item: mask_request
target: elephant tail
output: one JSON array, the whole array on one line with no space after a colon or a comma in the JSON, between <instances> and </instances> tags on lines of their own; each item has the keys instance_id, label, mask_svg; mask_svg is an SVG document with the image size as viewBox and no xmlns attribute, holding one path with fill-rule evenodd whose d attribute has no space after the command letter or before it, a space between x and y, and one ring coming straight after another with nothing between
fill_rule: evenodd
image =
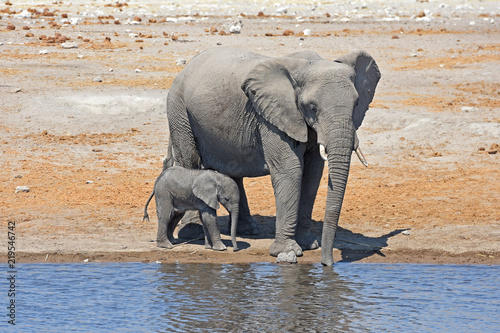
<instances>
[{"instance_id":1,"label":"elephant tail","mask_svg":"<svg viewBox=\"0 0 500 333\"><path fill-rule=\"evenodd\" d=\"M163 164L163 171L167 170L169 167L173 166L174 162L173 154L172 141L170 137L167 152L167 157L164 159Z\"/></svg>"},{"instance_id":2,"label":"elephant tail","mask_svg":"<svg viewBox=\"0 0 500 333\"><path fill-rule=\"evenodd\" d=\"M144 211L143 222L150 222L149 216L147 212L147 208L155 193L154 190L153 190L148 199L145 205Z\"/></svg>"}]
</instances>

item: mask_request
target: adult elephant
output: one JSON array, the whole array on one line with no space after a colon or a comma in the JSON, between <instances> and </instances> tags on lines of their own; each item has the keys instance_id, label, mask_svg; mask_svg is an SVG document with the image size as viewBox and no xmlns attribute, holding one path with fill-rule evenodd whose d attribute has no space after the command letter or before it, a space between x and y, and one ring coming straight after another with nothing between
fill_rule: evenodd
<instances>
[{"instance_id":1,"label":"adult elephant","mask_svg":"<svg viewBox=\"0 0 500 333\"><path fill-rule=\"evenodd\" d=\"M381 75L373 58L364 51L352 52L334 61L325 60L314 52L308 51L296 53L283 57L273 58L233 48L214 48L198 54L175 79L167 97L167 114L170 132L169 155L165 161L189 168L209 168L235 178L241 194L239 227L251 230L257 226L251 217L242 181L242 177L256 177L270 174L276 200L276 237L269 251L272 256L293 250L297 256L302 256L302 250L318 248L318 242L310 230L313 205L322 175L324 160L328 161L329 170L328 191L322 237L322 265L333 265L333 244L348 176L352 152L358 146L356 131L361 124Z\"/></svg>"}]
</instances>

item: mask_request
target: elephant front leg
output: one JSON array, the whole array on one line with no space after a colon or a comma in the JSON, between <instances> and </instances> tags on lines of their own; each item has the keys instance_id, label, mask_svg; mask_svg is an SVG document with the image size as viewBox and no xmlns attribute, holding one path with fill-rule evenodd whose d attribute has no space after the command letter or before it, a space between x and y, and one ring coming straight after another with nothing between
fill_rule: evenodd
<instances>
[{"instance_id":1,"label":"elephant front leg","mask_svg":"<svg viewBox=\"0 0 500 333\"><path fill-rule=\"evenodd\" d=\"M300 199L298 224L296 229L295 238L296 240L303 250L311 250L319 248L319 242L317 236L312 233L312 212L324 167L324 162L319 153L318 145L314 143L310 150L307 151L304 157L304 167L302 179L301 195Z\"/></svg>"},{"instance_id":2,"label":"elephant front leg","mask_svg":"<svg viewBox=\"0 0 500 333\"><path fill-rule=\"evenodd\" d=\"M206 235L205 243L205 247L207 247L207 241L211 242L211 249L218 251L223 251L227 249L225 245L221 242L221 237L217 222L217 218L215 209L210 208L200 209L200 217L202 221Z\"/></svg>"},{"instance_id":3,"label":"elephant front leg","mask_svg":"<svg viewBox=\"0 0 500 333\"><path fill-rule=\"evenodd\" d=\"M270 254L277 257L279 253L286 253L293 251L297 257L303 255L302 249L295 239L295 234L298 218L298 214L300 198L301 170L300 166L293 168L287 168L287 172L279 173L275 173L271 172L272 181L276 200L276 237L270 248Z\"/></svg>"},{"instance_id":4,"label":"elephant front leg","mask_svg":"<svg viewBox=\"0 0 500 333\"><path fill-rule=\"evenodd\" d=\"M237 231L237 235L258 235L260 232L259 227L251 215L243 183L243 178L236 178L235 181L238 187L240 194L239 209L239 213Z\"/></svg>"}]
</instances>

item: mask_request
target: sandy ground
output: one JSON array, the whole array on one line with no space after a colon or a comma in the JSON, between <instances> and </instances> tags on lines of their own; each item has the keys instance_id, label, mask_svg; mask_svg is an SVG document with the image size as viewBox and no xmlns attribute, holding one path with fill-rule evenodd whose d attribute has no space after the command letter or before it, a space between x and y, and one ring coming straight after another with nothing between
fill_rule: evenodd
<instances>
[{"instance_id":1,"label":"sandy ground","mask_svg":"<svg viewBox=\"0 0 500 333\"><path fill-rule=\"evenodd\" d=\"M12 1L0 4L0 216L4 237L1 261L7 261L8 222L15 223L15 255L17 262L118 261L208 262L275 262L267 253L274 234L275 208L269 177L245 179L251 211L262 228L260 237L237 237L241 251L233 253L227 233L227 212L220 210L219 219L229 251L220 253L204 249L200 240L183 244L171 250L158 249L155 244L156 222L154 202L150 207L151 223L142 222L143 208L165 156L168 139L165 99L174 78L197 52L220 45L238 47L277 57L300 50L312 49L329 60L355 49L366 49L378 62L382 75L373 103L358 134L370 166L365 168L354 158L333 254L336 261L500 264L500 22L498 1L355 1L327 4L299 1L292 4L257 1L250 3L235 0L227 6L216 1L170 2L56 1L37 6L37 1ZM313 214L315 230L321 232L327 186L324 175ZM306 252L299 262L319 262L320 250ZM29 186L29 192L16 191L17 186Z\"/></svg>"}]
</instances>

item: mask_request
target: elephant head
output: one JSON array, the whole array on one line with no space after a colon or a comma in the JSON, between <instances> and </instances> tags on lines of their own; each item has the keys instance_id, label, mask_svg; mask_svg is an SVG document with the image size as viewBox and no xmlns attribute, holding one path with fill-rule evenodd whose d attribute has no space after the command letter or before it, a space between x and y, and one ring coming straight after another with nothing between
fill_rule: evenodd
<instances>
[{"instance_id":1,"label":"elephant head","mask_svg":"<svg viewBox=\"0 0 500 333\"><path fill-rule=\"evenodd\" d=\"M242 85L242 89L252 103L252 110L258 114L266 121L295 140L304 143L308 141L309 128L315 132L322 157L328 161L329 170L328 191L322 238L322 264L333 265L333 244L343 201L350 165L352 151L357 149L358 143L356 133L362 122L374 95L377 84L381 76L377 65L372 57L364 51L356 51L348 54L334 61L325 60L312 52L300 52L287 57L270 59L259 64L250 72Z\"/></svg>"},{"instance_id":2,"label":"elephant head","mask_svg":"<svg viewBox=\"0 0 500 333\"><path fill-rule=\"evenodd\" d=\"M219 209L219 202L224 206L230 215L231 231L231 238L233 245L233 251L237 251L236 233L238 220L240 195L238 186L234 180L227 176L213 171L208 171L203 173L194 180L193 185L193 194L198 198L204 202L210 207L216 210Z\"/></svg>"}]
</instances>

